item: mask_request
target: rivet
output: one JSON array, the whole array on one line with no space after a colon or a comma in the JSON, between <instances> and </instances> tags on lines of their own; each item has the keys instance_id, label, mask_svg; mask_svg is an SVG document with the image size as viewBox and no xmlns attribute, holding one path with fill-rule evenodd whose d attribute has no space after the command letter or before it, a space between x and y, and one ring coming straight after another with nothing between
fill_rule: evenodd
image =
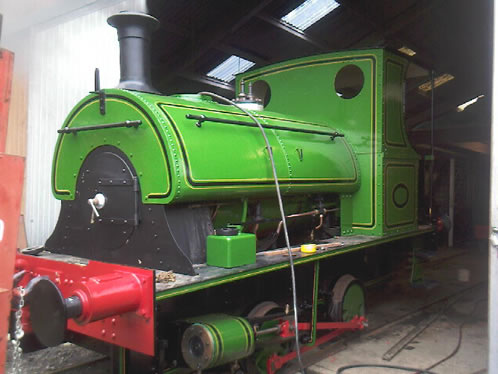
<instances>
[{"instance_id":1,"label":"rivet","mask_svg":"<svg viewBox=\"0 0 498 374\"><path fill-rule=\"evenodd\" d=\"M102 329L101 334L103 337L106 333L106 330L104 329Z\"/></svg>"}]
</instances>

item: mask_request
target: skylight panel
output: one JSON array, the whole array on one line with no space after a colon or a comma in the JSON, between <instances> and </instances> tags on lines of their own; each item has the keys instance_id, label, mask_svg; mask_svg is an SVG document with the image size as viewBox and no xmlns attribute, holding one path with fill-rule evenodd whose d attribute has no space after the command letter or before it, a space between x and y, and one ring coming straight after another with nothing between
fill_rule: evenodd
<instances>
[{"instance_id":1,"label":"skylight panel","mask_svg":"<svg viewBox=\"0 0 498 374\"><path fill-rule=\"evenodd\" d=\"M246 71L256 64L255 63L237 56L233 55L213 69L207 73L207 76L220 80L224 82L228 83L235 79L235 74L242 73Z\"/></svg>"},{"instance_id":2,"label":"skylight panel","mask_svg":"<svg viewBox=\"0 0 498 374\"><path fill-rule=\"evenodd\" d=\"M306 0L306 1L283 17L280 19L283 21L302 31L303 31L322 18L337 8L340 4L334 0Z\"/></svg>"},{"instance_id":3,"label":"skylight panel","mask_svg":"<svg viewBox=\"0 0 498 374\"><path fill-rule=\"evenodd\" d=\"M451 75L446 73L439 76L434 79L434 88L436 88L454 79L454 76ZM419 90L426 92L431 91L432 87L431 81L427 81L419 86Z\"/></svg>"}]
</instances>

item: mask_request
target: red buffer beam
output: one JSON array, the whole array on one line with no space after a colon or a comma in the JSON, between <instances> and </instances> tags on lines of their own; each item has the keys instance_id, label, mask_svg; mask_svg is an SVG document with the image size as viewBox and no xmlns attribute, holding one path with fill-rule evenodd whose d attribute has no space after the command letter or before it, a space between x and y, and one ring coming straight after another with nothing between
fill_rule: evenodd
<instances>
[{"instance_id":1,"label":"red buffer beam","mask_svg":"<svg viewBox=\"0 0 498 374\"><path fill-rule=\"evenodd\" d=\"M18 254L16 260L16 272L25 270L25 274L20 284L26 288L26 295L28 310L24 309L23 317L28 316L23 321L25 331L34 332L40 342L47 346L54 346L63 342L66 329L112 344L151 356L155 355L154 318L154 271L152 270L93 261L78 263L70 263L26 255ZM45 301L51 299L51 304Z\"/></svg>"}]
</instances>

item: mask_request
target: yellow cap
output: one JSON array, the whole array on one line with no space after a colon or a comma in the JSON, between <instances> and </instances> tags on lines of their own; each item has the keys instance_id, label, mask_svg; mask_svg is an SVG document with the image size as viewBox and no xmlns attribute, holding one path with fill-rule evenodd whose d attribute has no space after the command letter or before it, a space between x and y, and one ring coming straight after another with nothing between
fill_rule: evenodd
<instances>
[{"instance_id":1,"label":"yellow cap","mask_svg":"<svg viewBox=\"0 0 498 374\"><path fill-rule=\"evenodd\" d=\"M306 253L315 253L317 248L316 244L304 244L302 245L301 246L301 252Z\"/></svg>"}]
</instances>

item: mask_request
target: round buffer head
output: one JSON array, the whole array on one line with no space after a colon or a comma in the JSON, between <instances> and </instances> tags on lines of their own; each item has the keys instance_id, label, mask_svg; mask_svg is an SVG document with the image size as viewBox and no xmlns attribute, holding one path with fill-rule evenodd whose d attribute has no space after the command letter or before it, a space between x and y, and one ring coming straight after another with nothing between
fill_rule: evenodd
<instances>
[{"instance_id":1,"label":"round buffer head","mask_svg":"<svg viewBox=\"0 0 498 374\"><path fill-rule=\"evenodd\" d=\"M30 319L34 333L40 342L44 345L49 347L61 344L64 340L67 321L67 313L65 300L59 289L51 280L42 278L36 282L29 294Z\"/></svg>"}]
</instances>

